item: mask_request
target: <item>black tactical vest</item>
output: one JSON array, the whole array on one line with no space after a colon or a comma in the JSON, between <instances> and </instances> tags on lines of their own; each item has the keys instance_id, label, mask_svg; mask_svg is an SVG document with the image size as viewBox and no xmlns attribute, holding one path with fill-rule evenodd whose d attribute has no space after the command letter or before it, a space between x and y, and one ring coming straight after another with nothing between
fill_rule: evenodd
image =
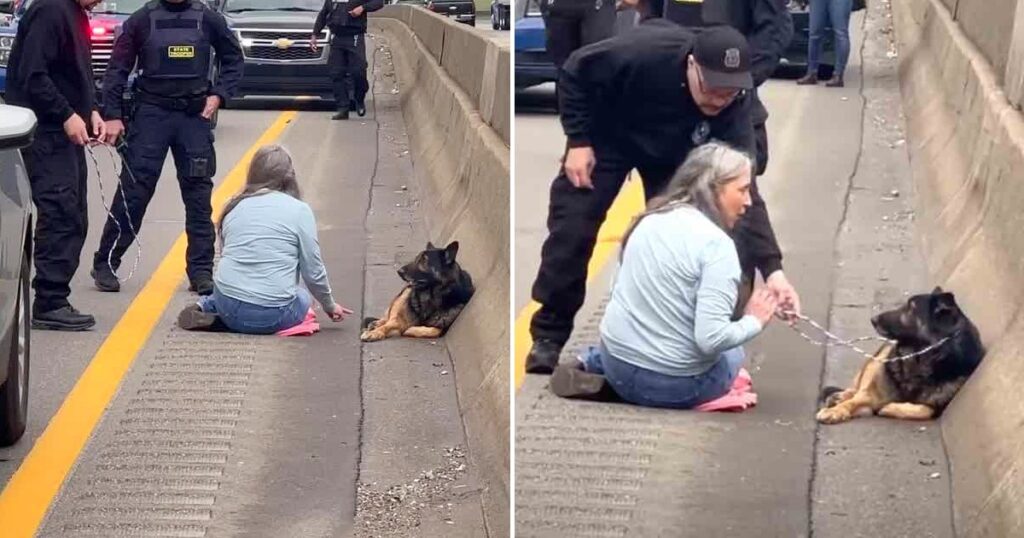
<instances>
[{"instance_id":1,"label":"black tactical vest","mask_svg":"<svg viewBox=\"0 0 1024 538\"><path fill-rule=\"evenodd\" d=\"M204 8L200 2L195 0L191 3L190 8L180 12L172 12L165 9L159 0L155 0L146 5L150 12L150 30L148 38L142 47L140 58L141 76L154 79L192 79L208 77L211 58L211 44L203 29Z\"/></svg>"}]
</instances>

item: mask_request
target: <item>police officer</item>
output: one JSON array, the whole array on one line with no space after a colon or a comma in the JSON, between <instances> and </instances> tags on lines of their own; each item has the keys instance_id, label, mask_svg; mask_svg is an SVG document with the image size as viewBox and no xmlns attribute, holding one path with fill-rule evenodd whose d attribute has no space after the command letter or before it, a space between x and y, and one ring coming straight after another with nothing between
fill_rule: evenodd
<instances>
[{"instance_id":1,"label":"police officer","mask_svg":"<svg viewBox=\"0 0 1024 538\"><path fill-rule=\"evenodd\" d=\"M84 148L92 136L103 137L105 126L95 106L88 13L99 0L35 0L27 10L18 28L7 68L7 99L9 104L23 106L34 111L38 124L33 143L22 152L31 186L31 196L36 209L34 244L35 275L33 281L35 300L33 304L32 327L36 329L85 330L95 325L94 317L80 312L69 303L70 282L77 270L88 227L87 198L87 168Z\"/></svg>"},{"instance_id":2,"label":"police officer","mask_svg":"<svg viewBox=\"0 0 1024 538\"><path fill-rule=\"evenodd\" d=\"M365 35L367 28L367 13L381 9L384 4L383 0L326 0L316 20L310 42L312 50L318 50L318 36L325 26L329 28L331 33L329 60L337 112L331 119L338 120L348 119L350 109L354 109L360 117L366 115L365 96L369 88L365 44Z\"/></svg>"},{"instance_id":3,"label":"police officer","mask_svg":"<svg viewBox=\"0 0 1024 538\"><path fill-rule=\"evenodd\" d=\"M120 285L115 275L124 253L134 238L130 230L138 231L157 184L168 150L172 153L185 208L187 239L186 270L191 290L203 294L211 294L215 234L211 216L211 196L216 165L211 119L220 106L233 95L242 75L243 59L241 48L222 15L212 10L199 0L152 0L129 17L115 43L103 85L105 112L108 118L106 140L113 144L124 131L122 96L129 75L138 61L139 70L133 101L135 107L124 150L126 169L122 171L123 201L119 190L112 204L114 219L108 217L98 249L95 254L92 274L97 288L103 291L119 291ZM220 75L211 84L210 75L215 51Z\"/></svg>"},{"instance_id":4,"label":"police officer","mask_svg":"<svg viewBox=\"0 0 1024 538\"><path fill-rule=\"evenodd\" d=\"M746 39L731 27L719 26L697 32L657 18L644 21L639 28L575 52L564 65L561 92L561 120L569 145L561 174L552 182L548 220L549 235L542 248L541 266L533 288L533 298L542 305L530 323L534 343L526 362L528 373L551 373L572 330L574 317L584 300L587 264L593 250L598 229L630 170L639 170L647 199L659 193L693 148L715 138L754 155L755 147L749 91L754 87L751 71L752 58ZM754 253L762 264L778 263L781 258L767 214L762 212L751 227L773 240ZM790 307L796 291L776 280L774 289Z\"/></svg>"},{"instance_id":5,"label":"police officer","mask_svg":"<svg viewBox=\"0 0 1024 538\"><path fill-rule=\"evenodd\" d=\"M559 73L565 62L572 52L583 46L603 40L613 35L616 17L615 0L541 0L540 7L545 26L546 50Z\"/></svg>"},{"instance_id":6,"label":"police officer","mask_svg":"<svg viewBox=\"0 0 1024 538\"><path fill-rule=\"evenodd\" d=\"M751 185L752 205L748 213L764 214L767 220L767 208L759 191L756 177L764 174L769 158L766 122L769 116L767 110L759 98L756 89L770 77L793 36L793 24L785 0L652 0L656 5L665 2L664 7L655 7L655 11L663 11L664 17L686 27L703 27L719 24L731 26L746 36L752 52L752 73L755 85L752 104L752 118L757 149L755 159L757 168ZM750 243L772 243L774 239L748 227L757 217L753 215L742 220L737 226L748 228L736 245L741 264L742 280L739 300L736 307L736 317L740 315L753 288L755 267L768 279L785 279L781 264L770 263L757 266L752 254L759 247Z\"/></svg>"}]
</instances>

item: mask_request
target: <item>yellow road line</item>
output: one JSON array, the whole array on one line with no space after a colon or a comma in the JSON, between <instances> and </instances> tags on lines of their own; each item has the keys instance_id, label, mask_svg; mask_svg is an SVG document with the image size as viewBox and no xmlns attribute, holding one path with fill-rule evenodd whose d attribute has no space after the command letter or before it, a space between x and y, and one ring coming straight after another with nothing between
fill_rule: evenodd
<instances>
[{"instance_id":1,"label":"yellow road line","mask_svg":"<svg viewBox=\"0 0 1024 538\"><path fill-rule=\"evenodd\" d=\"M644 208L644 198L642 184L638 176L634 175L633 179L626 184L609 210L605 220L599 231L596 246L588 263L587 278L588 285L599 273L617 251L621 239L632 220ZM529 328L531 318L540 307L538 303L531 301L519 314L515 322L515 347L514 351L515 363L514 379L517 390L525 379L525 367L526 357L532 344Z\"/></svg>"},{"instance_id":2,"label":"yellow road line","mask_svg":"<svg viewBox=\"0 0 1024 538\"><path fill-rule=\"evenodd\" d=\"M27 456L0 495L0 520L5 538L30 538L35 534L54 499L137 354L144 346L181 282L185 266L186 237L183 232L178 238L151 277L112 330ZM225 202L243 186L248 165L257 149L276 140L295 117L296 112L283 112L246 153L212 195L215 219Z\"/></svg>"}]
</instances>

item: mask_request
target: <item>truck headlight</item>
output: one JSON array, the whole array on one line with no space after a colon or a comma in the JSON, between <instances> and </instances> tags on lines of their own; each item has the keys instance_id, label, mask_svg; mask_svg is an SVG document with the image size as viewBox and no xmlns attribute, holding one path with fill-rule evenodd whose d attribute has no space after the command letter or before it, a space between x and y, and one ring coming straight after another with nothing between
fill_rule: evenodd
<instances>
[{"instance_id":1,"label":"truck headlight","mask_svg":"<svg viewBox=\"0 0 1024 538\"><path fill-rule=\"evenodd\" d=\"M11 50L14 40L14 36L5 36L0 38L0 67L5 67L7 66Z\"/></svg>"}]
</instances>

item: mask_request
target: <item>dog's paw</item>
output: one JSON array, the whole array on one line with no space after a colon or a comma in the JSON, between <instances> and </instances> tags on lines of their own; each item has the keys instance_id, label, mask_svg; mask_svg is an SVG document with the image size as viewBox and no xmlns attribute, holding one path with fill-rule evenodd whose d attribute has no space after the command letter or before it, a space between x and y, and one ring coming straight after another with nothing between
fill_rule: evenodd
<instances>
[{"instance_id":1,"label":"dog's paw","mask_svg":"<svg viewBox=\"0 0 1024 538\"><path fill-rule=\"evenodd\" d=\"M851 416L845 407L830 407L819 410L816 416L817 421L824 424L837 424L851 420Z\"/></svg>"},{"instance_id":2,"label":"dog's paw","mask_svg":"<svg viewBox=\"0 0 1024 538\"><path fill-rule=\"evenodd\" d=\"M374 342L379 341L384 339L384 335L383 335L378 331L373 330L369 330L363 332L360 337L361 341L366 342Z\"/></svg>"}]
</instances>

